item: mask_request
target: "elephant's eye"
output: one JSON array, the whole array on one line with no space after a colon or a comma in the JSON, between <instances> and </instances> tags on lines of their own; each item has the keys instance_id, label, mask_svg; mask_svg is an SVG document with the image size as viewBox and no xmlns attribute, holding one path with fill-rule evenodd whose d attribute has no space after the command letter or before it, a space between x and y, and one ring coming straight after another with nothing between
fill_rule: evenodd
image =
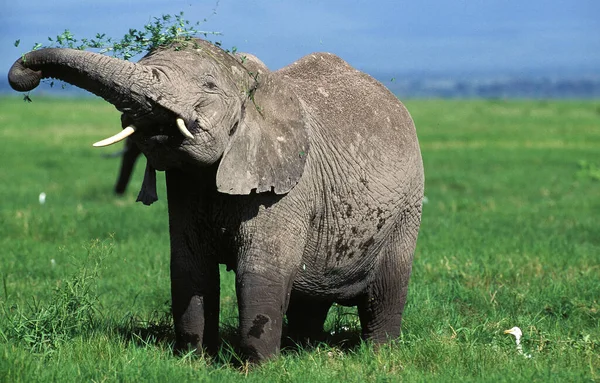
<instances>
[{"instance_id":1,"label":"elephant's eye","mask_svg":"<svg viewBox=\"0 0 600 383\"><path fill-rule=\"evenodd\" d=\"M229 136L232 136L236 131L238 126L238 122L236 122L232 127L232 128L230 129Z\"/></svg>"},{"instance_id":2,"label":"elephant's eye","mask_svg":"<svg viewBox=\"0 0 600 383\"><path fill-rule=\"evenodd\" d=\"M209 88L207 89L213 90L217 88L217 86L214 81L210 80L206 80L204 83L204 87Z\"/></svg>"}]
</instances>

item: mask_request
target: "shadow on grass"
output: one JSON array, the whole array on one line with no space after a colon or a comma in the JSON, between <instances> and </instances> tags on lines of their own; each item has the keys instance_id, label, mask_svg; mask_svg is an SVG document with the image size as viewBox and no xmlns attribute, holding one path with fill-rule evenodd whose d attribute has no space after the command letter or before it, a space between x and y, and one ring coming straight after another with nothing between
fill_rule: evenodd
<instances>
[{"instance_id":1,"label":"shadow on grass","mask_svg":"<svg viewBox=\"0 0 600 383\"><path fill-rule=\"evenodd\" d=\"M130 313L122 322L113 326L115 333L121 337L125 342L133 344L140 347L154 346L165 349L172 349L175 342L175 337L170 309L168 310L152 312L146 320Z\"/></svg>"},{"instance_id":2,"label":"shadow on grass","mask_svg":"<svg viewBox=\"0 0 600 383\"><path fill-rule=\"evenodd\" d=\"M142 348L149 347L155 347L174 354L175 336L172 319L170 312L157 312L151 314L148 319L142 319L132 315L114 328L116 333L126 342ZM281 348L281 355L297 355L313 351L324 346L328 348L334 348L343 352L350 352L359 348L362 342L359 328L341 327L322 334L318 337L319 341L307 341L299 342L287 337L287 328L284 324ZM192 357L206 357L213 366L226 366L236 369L246 370L249 366L243 355L240 345L240 336L237 326L221 322L220 329L220 345L216 355L205 352L197 353L193 351L180 353L179 357L187 358Z\"/></svg>"}]
</instances>

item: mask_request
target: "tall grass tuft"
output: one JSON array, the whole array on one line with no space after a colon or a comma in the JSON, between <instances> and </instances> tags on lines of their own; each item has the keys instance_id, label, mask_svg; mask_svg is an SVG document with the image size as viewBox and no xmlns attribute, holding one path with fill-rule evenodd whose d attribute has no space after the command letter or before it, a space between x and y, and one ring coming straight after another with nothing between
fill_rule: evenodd
<instances>
[{"instance_id":1,"label":"tall grass tuft","mask_svg":"<svg viewBox=\"0 0 600 383\"><path fill-rule=\"evenodd\" d=\"M87 260L77 273L59 283L51 297L48 301L39 301L34 297L24 305L15 304L10 306L8 302L3 302L1 308L4 314L4 323L0 329L0 334L5 341L12 340L19 342L32 352L47 355L52 353L65 342L79 335L89 333L94 329L99 320L100 304L96 290L96 285L102 266L102 262L112 251L112 244L94 240L86 247L87 253Z\"/></svg>"}]
</instances>

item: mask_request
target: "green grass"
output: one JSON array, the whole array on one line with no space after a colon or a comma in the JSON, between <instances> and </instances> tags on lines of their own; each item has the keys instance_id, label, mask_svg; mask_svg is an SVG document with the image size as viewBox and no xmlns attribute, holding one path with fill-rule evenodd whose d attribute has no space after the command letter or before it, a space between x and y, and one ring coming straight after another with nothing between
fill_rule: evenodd
<instances>
[{"instance_id":1,"label":"green grass","mask_svg":"<svg viewBox=\"0 0 600 383\"><path fill-rule=\"evenodd\" d=\"M333 308L327 327L338 332L329 343L306 349L290 349L271 362L249 368L238 361L235 351L236 308L232 273L222 272L222 327L227 343L216 359L191 356L175 357L170 349L173 336L169 315L169 256L167 212L163 176L159 174L159 202L149 207L134 203L143 173L143 163L139 163L127 194L120 199L111 194L119 161L100 157L116 149L93 149L90 144L119 130L119 115L112 106L95 99L65 100L36 97L30 105L13 96L0 99L0 279L0 381L17 382L56 381L312 381L600 381L600 102L518 101L406 101L416 122L425 163L427 195L401 338L375 352L370 345L358 343L355 310ZM516 325L524 331L524 349L534 357L527 359L517 353L513 339L502 331ZM41 191L47 194L46 204L37 202Z\"/></svg>"}]
</instances>

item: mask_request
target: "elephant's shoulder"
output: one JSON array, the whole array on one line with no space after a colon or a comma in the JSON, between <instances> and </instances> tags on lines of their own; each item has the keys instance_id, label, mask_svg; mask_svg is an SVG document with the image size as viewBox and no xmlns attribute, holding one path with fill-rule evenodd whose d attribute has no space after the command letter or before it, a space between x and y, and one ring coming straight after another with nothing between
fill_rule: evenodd
<instances>
[{"instance_id":1,"label":"elephant's shoulder","mask_svg":"<svg viewBox=\"0 0 600 383\"><path fill-rule=\"evenodd\" d=\"M317 52L305 56L291 64L277 71L278 74L299 80L324 76L336 75L342 72L346 72L356 71L348 63L339 57L331 53L323 52Z\"/></svg>"},{"instance_id":2,"label":"elephant's shoulder","mask_svg":"<svg viewBox=\"0 0 600 383\"><path fill-rule=\"evenodd\" d=\"M274 76L281 76L295 91L301 98L315 109L333 115L338 111L343 115L334 117L341 121L344 115L349 118L356 113L362 116L367 115L366 111L375 112L382 111L403 114L400 118L406 119L403 107L397 97L382 84L371 76L355 68L339 57L330 53L313 53L275 72ZM384 112L378 115L383 116Z\"/></svg>"},{"instance_id":3,"label":"elephant's shoulder","mask_svg":"<svg viewBox=\"0 0 600 383\"><path fill-rule=\"evenodd\" d=\"M322 52L308 55L274 73L275 76L281 76L305 98L310 94L317 92L319 94L313 97L308 97L308 100L312 99L316 100L322 97L339 100L349 97L360 98L368 95L391 98L393 103L398 100L380 83L369 75L353 67L341 58L333 54Z\"/></svg>"},{"instance_id":4,"label":"elephant's shoulder","mask_svg":"<svg viewBox=\"0 0 600 383\"><path fill-rule=\"evenodd\" d=\"M362 141L356 141L357 137L368 137L370 141L379 141L378 148L382 149L382 155L393 152L398 154L400 149L405 147L404 140L408 137L414 137L414 125L408 111L395 95L381 83L369 75L354 68L336 55L325 53L316 53L304 57L295 63L276 72L275 75L281 75L306 105L320 126L326 127L329 137L336 136L343 147L362 147Z\"/></svg>"}]
</instances>

